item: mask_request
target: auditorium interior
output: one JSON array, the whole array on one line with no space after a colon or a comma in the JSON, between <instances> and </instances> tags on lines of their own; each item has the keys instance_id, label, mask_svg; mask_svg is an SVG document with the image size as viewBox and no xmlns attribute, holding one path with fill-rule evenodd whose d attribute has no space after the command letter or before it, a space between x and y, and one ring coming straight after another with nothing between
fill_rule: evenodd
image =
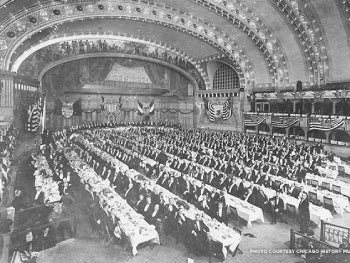
<instances>
[{"instance_id":1,"label":"auditorium interior","mask_svg":"<svg viewBox=\"0 0 350 263\"><path fill-rule=\"evenodd\" d=\"M0 0L0 262L63 263L153 262L176 263L228 262L341 263L349 262L350 255L350 0Z\"/></svg>"}]
</instances>

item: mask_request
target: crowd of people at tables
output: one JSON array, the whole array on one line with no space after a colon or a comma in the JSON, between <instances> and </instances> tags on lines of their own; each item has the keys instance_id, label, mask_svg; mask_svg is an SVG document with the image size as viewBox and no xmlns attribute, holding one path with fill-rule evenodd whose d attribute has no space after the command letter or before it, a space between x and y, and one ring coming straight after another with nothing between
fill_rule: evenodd
<instances>
[{"instance_id":1,"label":"crowd of people at tables","mask_svg":"<svg viewBox=\"0 0 350 263\"><path fill-rule=\"evenodd\" d=\"M256 175L246 172L241 165L234 165L232 166L224 164L225 167L220 174L214 169L216 160L220 162L220 158L211 157L211 161L214 163L210 172L206 172L190 162L182 162L176 157L168 159L164 149L156 151L150 146L143 145L139 150L142 154L163 164L168 163L171 168L174 168L184 174L187 174L203 182L201 187L196 187L183 177L178 178L167 173L161 170L161 166L157 165L153 168L148 164L143 163L137 155L133 154L127 153L121 148L118 149L107 143L103 143L100 147L116 156L122 154L121 160L125 162L132 168L145 173L149 178L158 178L158 183L173 192L178 194L188 201L196 204L213 217L217 214L218 204L222 205L226 211L225 202L218 202L218 196L223 197L223 193L226 192L249 202L263 209L267 209L272 214L272 223L276 223L278 217L283 211L284 204L278 193L284 191L295 197L304 197L299 208L301 216L305 214L305 218L309 218L308 203L307 193L301 194L302 189L296 187L290 188L285 185L276 186L266 177L266 172L274 173L271 168L270 163L262 163L260 170ZM252 187L252 183L248 188L244 186L243 182L236 184L236 177L255 182L258 185L263 185L266 187L270 187L276 190L276 196L269 200L259 186ZM191 154L188 150L184 150L180 148L174 147L181 139L177 137L178 140L169 143L169 147L172 147L172 154L177 155L183 158L190 158ZM123 147L131 149L136 147L133 143L128 140L119 140L115 141ZM299 164L300 170L296 175L290 177L302 181L305 176L305 168ZM153 134L151 130L144 130L143 132L154 138L153 142L161 143L162 139ZM205 184L213 185L218 191L210 194L205 188ZM304 148L308 151L320 151L321 147L317 145ZM132 130L129 135L135 139L141 135ZM306 169L317 171L314 167L318 164L315 162ZM292 165L296 163L284 155L283 158L289 160ZM255 180L250 179L251 175L256 176ZM308 225L308 221L304 219L305 225ZM232 160L231 163L236 163L237 160ZM175 129L173 132L168 134L177 133ZM96 137L101 137L101 134L97 134ZM238 163L243 162L238 159ZM105 168L107 173L109 168ZM288 140L284 141L288 144ZM281 148L281 144L277 147Z\"/></svg>"},{"instance_id":2,"label":"crowd of people at tables","mask_svg":"<svg viewBox=\"0 0 350 263\"><path fill-rule=\"evenodd\" d=\"M86 163L96 171L104 180L108 179L115 190L119 195L123 197L134 210L143 215L146 221L150 224L154 225L159 234L163 233L174 236L176 240L183 242L190 251L202 255L207 254L210 243L207 237L208 228L203 222L200 215L197 214L195 220L191 221L183 214L186 207L186 203L177 203L174 199L170 199L168 204L164 200L163 193L155 194L141 184L133 180L125 174L125 171L121 171L115 167L110 163L106 161L78 140L70 141L72 147ZM97 210L92 212L94 220L98 219L102 222L106 222L109 232L112 232L116 226L115 222L111 222L111 220L93 200L97 198L91 192L87 184L85 190L84 199L88 207ZM126 159L121 155L116 155L115 157L131 167L130 159ZM217 254L221 253L221 248L217 244L217 249L213 248L212 251L217 251ZM99 218L102 214L104 218ZM136 163L137 159L132 161Z\"/></svg>"},{"instance_id":3,"label":"crowd of people at tables","mask_svg":"<svg viewBox=\"0 0 350 263\"><path fill-rule=\"evenodd\" d=\"M266 172L302 181L305 177L307 171L317 172L316 166L322 163L319 154L322 150L322 145L298 145L285 139L281 140L272 138L268 141L266 137L249 136L244 134L198 132L197 145L193 144L195 131L176 129L169 133L159 129L158 135L149 130L135 128L130 133L128 139L140 138L140 132L150 135L144 138L143 144L152 136L154 145L144 145L140 152L144 155L156 160L161 164L169 163L171 168L175 168L184 173L203 181L202 187L196 187L188 182L184 177L177 178L162 171L161 165L151 166L142 162L139 156L125 151L123 147L131 149L135 146L128 140L124 140L119 148L113 147L107 143L100 144L102 148L115 156L120 156L121 160L129 165L129 167L138 170L150 178L158 178L158 183L186 200L195 204L207 213L216 218L221 222L227 223L227 209L224 198L223 191L236 196L270 212L272 216L271 223L276 223L278 217L283 211L284 205L283 201L279 196L279 192L286 191L296 198L300 195L301 200L299 208L301 217L305 218L302 228L308 225L309 215L307 193L300 194L302 190L297 187L290 189L283 185L276 188L266 176ZM236 176L248 181L248 176L256 176L255 180L249 180L265 186L275 188L276 196L269 200L259 187L244 187L243 183L234 184ZM191 159L191 150L196 150L196 146L198 153L196 157L196 161L207 160L203 164L213 168L208 174L191 163L179 162L180 158ZM254 163L256 167L261 170L257 173L247 173L241 164ZM254 150L247 151L241 146L243 141L255 146ZM205 184L209 184L220 190L210 193L204 188ZM101 168L108 178L108 173L113 174L108 165L102 164ZM179 158L167 159L167 151ZM278 170L278 162L286 162L281 171ZM152 146L162 144L161 149L155 152ZM241 141L227 139L229 136L237 136ZM173 136L167 143L163 143L165 136ZM306 157L304 164L301 156L304 152ZM293 170L299 168L291 176L289 170ZM211 156L206 155L206 151L212 151ZM244 152L243 158L237 157L242 155L236 154ZM262 160L259 165L255 163L258 159ZM184 132L183 137L179 136L179 132ZM136 124L140 126L147 126L147 124ZM270 162L275 159L275 166ZM228 163L220 163L225 159ZM274 147L271 151L266 149ZM218 175L217 170L222 171ZM224 149L221 153L219 149ZM229 156L233 156L230 161ZM276 160L276 156L281 157ZM98 133L97 137L102 136Z\"/></svg>"},{"instance_id":4,"label":"crowd of people at tables","mask_svg":"<svg viewBox=\"0 0 350 263\"><path fill-rule=\"evenodd\" d=\"M171 199L169 204L164 204L161 197L162 193L156 195L132 180L121 171L117 171L115 166L96 155L77 141L67 141L71 133L96 128L134 126L124 133L117 131L112 134L105 134L99 129L91 135L83 134L98 147L112 155L129 166L150 178L155 179L158 184L196 206L220 222L228 225L228 215L224 192L231 194L269 211L272 217L271 223L276 223L277 219L284 209L284 202L279 196L279 191L286 191L296 197L301 197L299 212L302 233L307 233L310 218L308 198L306 193L297 188L289 189L282 185L277 188L266 178L266 172L302 182L307 172L317 173L317 166L321 164L320 154L323 150L321 145L299 145L287 139L283 139L225 132L213 132L183 129L177 125L162 123L155 124L143 123L90 123L52 134L46 131L42 137L44 153L54 173L54 178L58 181L63 199L70 206L73 199L64 196L74 196L73 188L80 191L87 208L92 216L91 222L106 222L112 232L115 226L106 218L96 219L101 215L98 201L87 185L84 186L70 168L62 152L57 151L56 141L65 140L68 145L80 152L80 156L104 179L108 179L120 195L138 212L144 215L147 222L155 225L158 231L164 230L165 234L171 234L186 244L189 249L199 254L208 250L207 228L198 214L193 222L189 222L183 214L185 207ZM245 188L243 184L235 184L236 177L255 182L255 183L276 189L276 196L269 200L258 187ZM176 170L202 181L202 185L198 187L190 183L187 177L176 177L168 174L162 167L166 164ZM27 206L21 198L21 193L17 192L14 204L19 211ZM153 166L142 161L142 155L158 162ZM113 140L114 135L116 144L103 143L104 135ZM34 203L43 201L38 186ZM205 188L206 184L212 185L219 190L210 192ZM212 168L207 173L195 163ZM248 172L243 168L249 166L253 169ZM153 125L160 128L146 128ZM171 132L163 127L172 128ZM187 163L180 161L187 158ZM191 159L195 151L195 159Z\"/></svg>"}]
</instances>

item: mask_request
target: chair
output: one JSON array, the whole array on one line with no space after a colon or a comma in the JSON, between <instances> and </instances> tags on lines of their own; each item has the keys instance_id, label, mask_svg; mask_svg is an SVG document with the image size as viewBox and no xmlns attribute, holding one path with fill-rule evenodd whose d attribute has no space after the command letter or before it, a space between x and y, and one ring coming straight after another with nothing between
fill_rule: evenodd
<instances>
[{"instance_id":1,"label":"chair","mask_svg":"<svg viewBox=\"0 0 350 263\"><path fill-rule=\"evenodd\" d=\"M311 179L311 186L316 187L318 186L318 181L316 180Z\"/></svg>"},{"instance_id":2,"label":"chair","mask_svg":"<svg viewBox=\"0 0 350 263\"><path fill-rule=\"evenodd\" d=\"M336 185L332 185L332 191L337 194L341 194L341 187Z\"/></svg>"},{"instance_id":3,"label":"chair","mask_svg":"<svg viewBox=\"0 0 350 263\"><path fill-rule=\"evenodd\" d=\"M319 203L318 199L317 198L317 193L315 192L309 192L309 196L310 202L316 205L320 204Z\"/></svg>"},{"instance_id":4,"label":"chair","mask_svg":"<svg viewBox=\"0 0 350 263\"><path fill-rule=\"evenodd\" d=\"M324 196L323 200L324 202L324 207L332 212L334 211L334 208L333 199L328 197Z\"/></svg>"},{"instance_id":5,"label":"chair","mask_svg":"<svg viewBox=\"0 0 350 263\"><path fill-rule=\"evenodd\" d=\"M323 181L321 185L321 189L322 189L326 190L331 191L331 188L330 183L326 182Z\"/></svg>"}]
</instances>

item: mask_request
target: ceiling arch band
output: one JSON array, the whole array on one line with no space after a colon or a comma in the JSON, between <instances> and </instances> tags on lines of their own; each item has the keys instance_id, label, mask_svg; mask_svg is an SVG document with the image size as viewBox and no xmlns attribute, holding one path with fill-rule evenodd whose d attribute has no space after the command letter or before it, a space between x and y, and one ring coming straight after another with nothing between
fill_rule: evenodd
<instances>
[{"instance_id":1,"label":"ceiling arch band","mask_svg":"<svg viewBox=\"0 0 350 263\"><path fill-rule=\"evenodd\" d=\"M3 27L0 36L6 39L6 44L9 48L2 53L2 67L8 70L10 57L18 46L31 35L45 28L61 23L69 21L73 21L89 17L110 17L126 19L133 19L145 22L153 22L179 30L190 34L207 42L216 47L231 58L236 61L239 66L236 70L244 74L248 73L245 79L254 81L254 77L253 66L251 62L246 56L241 48L228 36L207 23L185 13L162 6L151 5L142 3L124 4L108 1L110 2L97 2L96 4L84 3L52 3L48 6L37 7L15 16L12 21L8 21L7 26Z\"/></svg>"},{"instance_id":2,"label":"ceiling arch band","mask_svg":"<svg viewBox=\"0 0 350 263\"><path fill-rule=\"evenodd\" d=\"M269 67L270 72L274 74L273 81L276 84L275 80L279 81L283 79L289 80L289 77L286 57L278 40L273 34L271 30L266 26L260 17L255 14L243 3L237 0L230 1L222 0L189 0L209 9L225 18L243 32L246 33L257 46L264 57Z\"/></svg>"},{"instance_id":3,"label":"ceiling arch band","mask_svg":"<svg viewBox=\"0 0 350 263\"><path fill-rule=\"evenodd\" d=\"M308 73L311 84L320 85L326 84L329 72L329 64L326 45L324 37L322 33L321 24L317 24L317 21L313 15L312 12L306 3L300 4L295 0L268 0L286 19L291 27L300 45L306 59Z\"/></svg>"},{"instance_id":4,"label":"ceiling arch band","mask_svg":"<svg viewBox=\"0 0 350 263\"><path fill-rule=\"evenodd\" d=\"M209 79L205 71L197 61L184 52L159 42L152 42L151 40L137 39L135 37L119 35L104 35L104 40L125 41L135 42L152 46L174 53L180 57L182 57L192 64L206 84L206 89L209 89ZM80 40L99 40L101 37L97 34L82 34L78 35L72 35L58 36L54 38L47 39L33 46L27 50L16 59L13 63L11 70L17 73L21 66L26 60L28 58L37 51L49 46L67 41ZM96 53L95 56L98 54L105 57L104 53ZM39 74L38 78L41 79L42 75L43 74ZM186 73L190 76L192 74ZM173 66L177 69L178 67ZM242 75L239 76L242 78ZM112 55L115 56L116 54Z\"/></svg>"}]
</instances>

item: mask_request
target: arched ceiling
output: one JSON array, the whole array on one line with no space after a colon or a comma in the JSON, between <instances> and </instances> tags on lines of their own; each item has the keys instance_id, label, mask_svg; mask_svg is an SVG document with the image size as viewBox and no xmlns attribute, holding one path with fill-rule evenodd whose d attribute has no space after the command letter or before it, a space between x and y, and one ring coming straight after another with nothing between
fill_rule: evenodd
<instances>
[{"instance_id":1,"label":"arched ceiling","mask_svg":"<svg viewBox=\"0 0 350 263\"><path fill-rule=\"evenodd\" d=\"M11 70L11 66L15 59L30 46L35 44L42 38L46 40L57 36L87 33L100 34L101 38L105 35L127 35L136 39L146 39L165 44L183 51L191 58L201 63L209 57L224 57L231 60L236 69L244 79L247 87L269 84L281 88L292 85L298 80L320 85L332 82L350 82L349 7L347 1L337 0L165 0L68 0L54 1L32 0L0 0L0 67L5 70Z\"/></svg>"}]
</instances>

